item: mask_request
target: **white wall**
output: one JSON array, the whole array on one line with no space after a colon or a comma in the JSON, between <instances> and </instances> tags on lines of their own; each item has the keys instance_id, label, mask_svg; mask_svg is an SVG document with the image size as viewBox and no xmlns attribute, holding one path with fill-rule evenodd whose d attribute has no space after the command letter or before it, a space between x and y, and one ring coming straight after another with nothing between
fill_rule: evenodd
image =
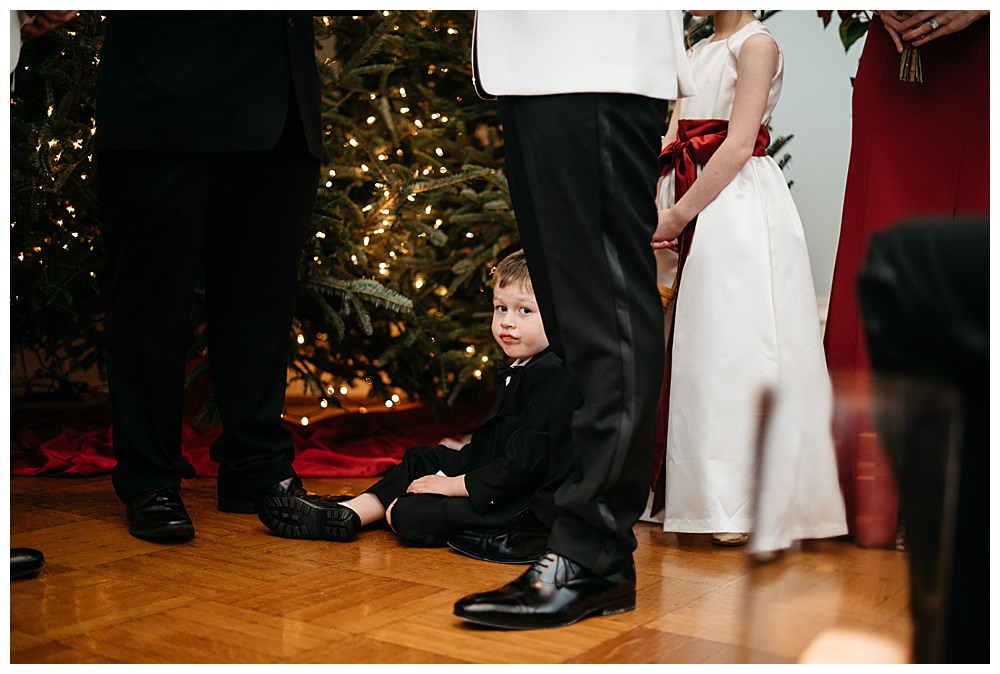
<instances>
[{"instance_id":1,"label":"white wall","mask_svg":"<svg viewBox=\"0 0 1000 674\"><path fill-rule=\"evenodd\" d=\"M836 14L826 29L814 10L783 10L765 21L783 51L785 68L783 94L771 120L774 135L795 135L784 149L793 157L785 169L786 178L794 181L791 191L802 219L809 250L817 296L824 306L829 296L839 231L851 136L851 79L855 74L863 40L856 42L846 54L839 38Z\"/></svg>"}]
</instances>

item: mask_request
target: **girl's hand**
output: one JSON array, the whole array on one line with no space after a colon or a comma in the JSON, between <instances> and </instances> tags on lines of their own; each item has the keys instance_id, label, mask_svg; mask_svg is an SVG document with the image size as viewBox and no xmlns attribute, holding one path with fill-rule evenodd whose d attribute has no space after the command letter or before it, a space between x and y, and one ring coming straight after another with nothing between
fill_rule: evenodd
<instances>
[{"instance_id":1,"label":"girl's hand","mask_svg":"<svg viewBox=\"0 0 1000 674\"><path fill-rule=\"evenodd\" d=\"M940 37L960 32L982 17L988 14L988 10L925 10L915 12L900 24L898 29L903 40L910 42L915 48L928 43Z\"/></svg>"},{"instance_id":2,"label":"girl's hand","mask_svg":"<svg viewBox=\"0 0 1000 674\"><path fill-rule=\"evenodd\" d=\"M678 213L676 206L668 209L662 209L658 211L658 224L652 238L651 245L653 249L669 248L673 250L677 249L677 239L687 225L689 220Z\"/></svg>"},{"instance_id":3,"label":"girl's hand","mask_svg":"<svg viewBox=\"0 0 1000 674\"><path fill-rule=\"evenodd\" d=\"M465 475L450 477L439 475L429 475L414 480L407 488L407 493L428 494L438 494L446 496L459 497L467 497L468 493L465 486Z\"/></svg>"}]
</instances>

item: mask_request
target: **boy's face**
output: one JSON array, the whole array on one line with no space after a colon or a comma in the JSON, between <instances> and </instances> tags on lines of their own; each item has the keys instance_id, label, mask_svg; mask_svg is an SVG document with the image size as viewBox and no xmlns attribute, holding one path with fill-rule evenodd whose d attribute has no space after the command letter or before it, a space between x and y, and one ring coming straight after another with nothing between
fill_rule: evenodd
<instances>
[{"instance_id":1,"label":"boy's face","mask_svg":"<svg viewBox=\"0 0 1000 674\"><path fill-rule=\"evenodd\" d=\"M548 346L548 342L534 293L516 283L500 288L494 288L492 332L495 339L508 357L524 360L540 352Z\"/></svg>"}]
</instances>

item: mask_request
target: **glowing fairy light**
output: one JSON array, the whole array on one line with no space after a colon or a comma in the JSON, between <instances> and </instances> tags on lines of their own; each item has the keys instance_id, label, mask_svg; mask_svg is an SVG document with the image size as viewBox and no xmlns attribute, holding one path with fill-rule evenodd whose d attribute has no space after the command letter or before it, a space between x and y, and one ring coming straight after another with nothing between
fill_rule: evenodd
<instances>
[{"instance_id":1,"label":"glowing fairy light","mask_svg":"<svg viewBox=\"0 0 1000 674\"><path fill-rule=\"evenodd\" d=\"M346 386L342 386L340 389L340 391L341 395L345 395L348 393L348 389Z\"/></svg>"},{"instance_id":2,"label":"glowing fairy light","mask_svg":"<svg viewBox=\"0 0 1000 674\"><path fill-rule=\"evenodd\" d=\"M428 204L425 208L425 214L429 215L432 211L432 205Z\"/></svg>"},{"instance_id":3,"label":"glowing fairy light","mask_svg":"<svg viewBox=\"0 0 1000 674\"><path fill-rule=\"evenodd\" d=\"M309 424L309 418L305 416L302 416L300 422L302 426L308 426Z\"/></svg>"},{"instance_id":4,"label":"glowing fairy light","mask_svg":"<svg viewBox=\"0 0 1000 674\"><path fill-rule=\"evenodd\" d=\"M296 341L301 345L305 343L305 338L303 334L298 334L300 335L297 335Z\"/></svg>"},{"instance_id":5,"label":"glowing fairy light","mask_svg":"<svg viewBox=\"0 0 1000 674\"><path fill-rule=\"evenodd\" d=\"M325 232L319 231L315 232L315 237L319 239L323 239L327 237L326 236Z\"/></svg>"},{"instance_id":6,"label":"glowing fairy light","mask_svg":"<svg viewBox=\"0 0 1000 674\"><path fill-rule=\"evenodd\" d=\"M467 353L471 355L475 353L475 347L474 345L470 345L465 349Z\"/></svg>"}]
</instances>

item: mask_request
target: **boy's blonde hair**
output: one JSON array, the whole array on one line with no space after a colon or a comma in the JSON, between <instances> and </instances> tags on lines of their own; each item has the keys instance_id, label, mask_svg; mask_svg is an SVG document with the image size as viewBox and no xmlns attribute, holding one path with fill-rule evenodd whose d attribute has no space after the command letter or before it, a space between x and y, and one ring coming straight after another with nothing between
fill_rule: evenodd
<instances>
[{"instance_id":1,"label":"boy's blonde hair","mask_svg":"<svg viewBox=\"0 0 1000 674\"><path fill-rule=\"evenodd\" d=\"M502 288L515 283L526 291L533 292L532 284L523 250L518 250L504 258L493 270L493 287Z\"/></svg>"}]
</instances>

